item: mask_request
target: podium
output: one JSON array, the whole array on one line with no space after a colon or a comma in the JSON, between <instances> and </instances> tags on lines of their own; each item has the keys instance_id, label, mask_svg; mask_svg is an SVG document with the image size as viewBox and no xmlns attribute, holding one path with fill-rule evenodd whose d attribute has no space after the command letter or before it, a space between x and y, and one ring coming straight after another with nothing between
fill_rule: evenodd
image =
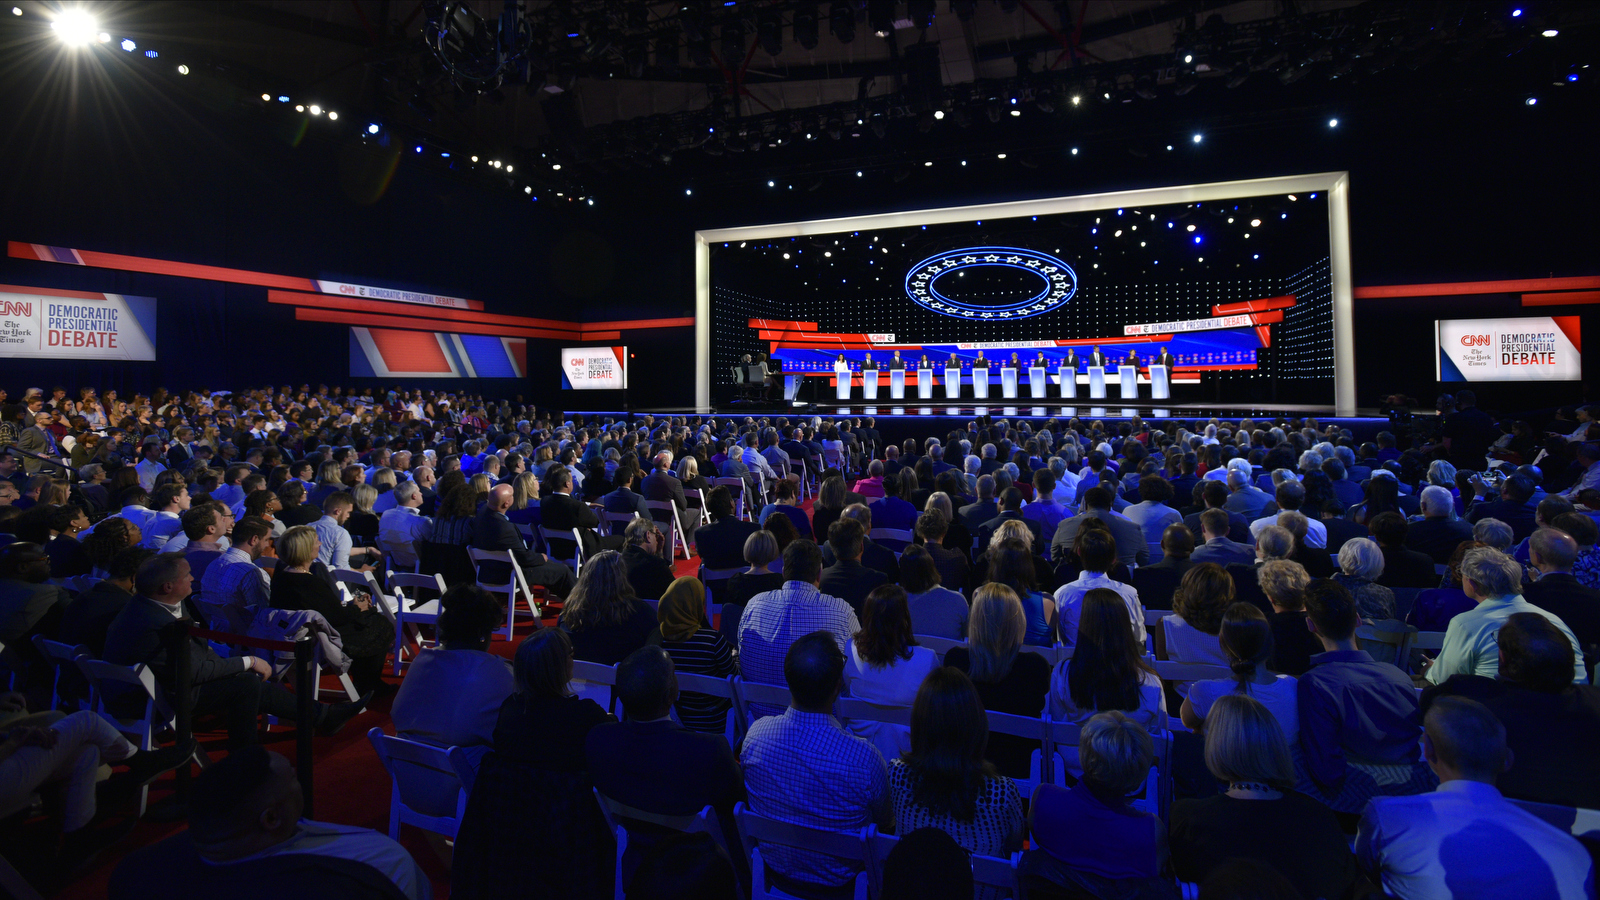
<instances>
[{"instance_id":1,"label":"podium","mask_svg":"<svg viewBox=\"0 0 1600 900\"><path fill-rule=\"evenodd\" d=\"M889 373L890 398L895 400L904 399L905 393L905 371L902 369L891 369Z\"/></svg>"},{"instance_id":2,"label":"podium","mask_svg":"<svg viewBox=\"0 0 1600 900\"><path fill-rule=\"evenodd\" d=\"M957 367L948 367L944 369L946 394L947 398L952 400L959 399L961 390L961 369Z\"/></svg>"},{"instance_id":3,"label":"podium","mask_svg":"<svg viewBox=\"0 0 1600 900\"><path fill-rule=\"evenodd\" d=\"M1104 366L1090 366L1087 370L1089 379L1090 399L1102 399L1106 398L1105 370Z\"/></svg>"},{"instance_id":4,"label":"podium","mask_svg":"<svg viewBox=\"0 0 1600 900\"><path fill-rule=\"evenodd\" d=\"M1042 367L1030 367L1029 372L1029 378L1031 397L1038 399L1046 398L1048 394L1048 387L1047 370Z\"/></svg>"},{"instance_id":5,"label":"podium","mask_svg":"<svg viewBox=\"0 0 1600 900\"><path fill-rule=\"evenodd\" d=\"M917 375L918 387L918 397L921 399L931 399L933 388L933 370L930 368L920 368Z\"/></svg>"},{"instance_id":6,"label":"podium","mask_svg":"<svg viewBox=\"0 0 1600 900\"><path fill-rule=\"evenodd\" d=\"M797 400L802 385L804 380L804 375L799 373L786 373L784 376L784 399L792 403Z\"/></svg>"},{"instance_id":7,"label":"podium","mask_svg":"<svg viewBox=\"0 0 1600 900\"><path fill-rule=\"evenodd\" d=\"M846 401L850 400L851 382L851 371L847 364L836 364L835 369L837 384L836 398L841 401Z\"/></svg>"},{"instance_id":8,"label":"podium","mask_svg":"<svg viewBox=\"0 0 1600 900\"><path fill-rule=\"evenodd\" d=\"M1002 399L1017 399L1019 369L1011 367L1003 367L1001 371Z\"/></svg>"},{"instance_id":9,"label":"podium","mask_svg":"<svg viewBox=\"0 0 1600 900\"><path fill-rule=\"evenodd\" d=\"M1156 399L1170 399L1170 374L1166 365L1151 365L1149 369L1151 386L1151 398Z\"/></svg>"},{"instance_id":10,"label":"podium","mask_svg":"<svg viewBox=\"0 0 1600 900\"><path fill-rule=\"evenodd\" d=\"M974 389L974 396L978 399L987 399L989 394L989 368L974 368L972 371L972 377Z\"/></svg>"},{"instance_id":11,"label":"podium","mask_svg":"<svg viewBox=\"0 0 1600 900\"><path fill-rule=\"evenodd\" d=\"M1138 375L1138 367L1129 365L1121 365L1119 369L1120 390L1122 399L1137 399L1138 395L1137 379Z\"/></svg>"},{"instance_id":12,"label":"podium","mask_svg":"<svg viewBox=\"0 0 1600 900\"><path fill-rule=\"evenodd\" d=\"M879 379L879 371L875 369L871 370L865 370L862 372L863 384L863 395L865 400L876 400L878 395Z\"/></svg>"},{"instance_id":13,"label":"podium","mask_svg":"<svg viewBox=\"0 0 1600 900\"><path fill-rule=\"evenodd\" d=\"M1061 393L1061 398L1077 398L1077 370L1075 366L1070 368L1064 367L1058 369L1060 379Z\"/></svg>"}]
</instances>

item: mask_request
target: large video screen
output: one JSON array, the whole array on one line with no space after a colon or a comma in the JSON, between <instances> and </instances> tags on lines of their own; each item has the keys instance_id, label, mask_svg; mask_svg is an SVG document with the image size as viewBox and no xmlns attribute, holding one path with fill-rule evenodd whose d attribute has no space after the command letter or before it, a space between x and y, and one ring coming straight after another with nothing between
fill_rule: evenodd
<instances>
[{"instance_id":1,"label":"large video screen","mask_svg":"<svg viewBox=\"0 0 1600 900\"><path fill-rule=\"evenodd\" d=\"M1042 357L1057 384L1063 359L1075 355L1081 372L1096 352L1116 364L1132 357L1142 365L1168 358L1174 389L1216 380L1266 391L1282 402L1329 403L1334 400L1334 341L1329 199L1322 191L1199 202L1158 204L711 243L709 250L712 383L728 386L744 356L766 354L774 368L832 378L841 359L856 373L869 357L882 367L897 355L914 369L924 356L942 372L954 357L968 374L981 358L997 370L1015 355L1023 368Z\"/></svg>"},{"instance_id":2,"label":"large video screen","mask_svg":"<svg viewBox=\"0 0 1600 900\"><path fill-rule=\"evenodd\" d=\"M1542 381L1560 380L1575 381L1582 380L1580 316L1531 316L1526 317L1444 320L1436 320L1438 356L1437 377L1440 382Z\"/></svg>"}]
</instances>

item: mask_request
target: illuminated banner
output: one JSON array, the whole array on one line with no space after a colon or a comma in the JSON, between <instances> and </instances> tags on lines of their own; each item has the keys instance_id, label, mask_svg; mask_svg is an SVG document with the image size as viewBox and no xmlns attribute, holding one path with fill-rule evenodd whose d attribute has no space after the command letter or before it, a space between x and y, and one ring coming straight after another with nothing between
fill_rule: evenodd
<instances>
[{"instance_id":1,"label":"illuminated banner","mask_svg":"<svg viewBox=\"0 0 1600 900\"><path fill-rule=\"evenodd\" d=\"M344 296L465 309L481 308L481 304L476 305L465 299L385 288L318 280L316 284L319 292Z\"/></svg>"},{"instance_id":2,"label":"illuminated banner","mask_svg":"<svg viewBox=\"0 0 1600 900\"><path fill-rule=\"evenodd\" d=\"M1467 381L1581 380L1581 338L1579 316L1436 320L1438 355L1437 377L1440 382Z\"/></svg>"},{"instance_id":3,"label":"illuminated banner","mask_svg":"<svg viewBox=\"0 0 1600 900\"><path fill-rule=\"evenodd\" d=\"M595 348L565 348L561 349L563 388L576 390L627 389L626 347L599 347Z\"/></svg>"},{"instance_id":4,"label":"illuminated banner","mask_svg":"<svg viewBox=\"0 0 1600 900\"><path fill-rule=\"evenodd\" d=\"M1061 342L1048 340L1042 341L1029 341L974 342L959 342L953 345L962 350L979 350L1025 348L1054 348L1068 342Z\"/></svg>"},{"instance_id":5,"label":"illuminated banner","mask_svg":"<svg viewBox=\"0 0 1600 900\"><path fill-rule=\"evenodd\" d=\"M1253 324L1249 315L1230 315L1203 319L1161 323L1124 325L1124 335L1164 334L1222 329L1227 328L1246 327Z\"/></svg>"},{"instance_id":6,"label":"illuminated banner","mask_svg":"<svg viewBox=\"0 0 1600 900\"><path fill-rule=\"evenodd\" d=\"M0 285L0 356L73 359L155 360L156 306L155 298Z\"/></svg>"},{"instance_id":7,"label":"illuminated banner","mask_svg":"<svg viewBox=\"0 0 1600 900\"><path fill-rule=\"evenodd\" d=\"M874 344L891 344L895 343L895 335L891 333L884 334L875 333L867 335L868 340Z\"/></svg>"}]
</instances>

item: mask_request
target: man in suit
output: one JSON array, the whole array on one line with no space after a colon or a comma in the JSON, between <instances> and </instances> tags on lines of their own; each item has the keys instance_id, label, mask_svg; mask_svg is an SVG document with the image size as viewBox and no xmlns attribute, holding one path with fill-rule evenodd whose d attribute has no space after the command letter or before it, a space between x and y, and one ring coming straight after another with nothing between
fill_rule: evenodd
<instances>
[{"instance_id":1,"label":"man in suit","mask_svg":"<svg viewBox=\"0 0 1600 900\"><path fill-rule=\"evenodd\" d=\"M617 666L615 692L625 711L626 721L601 724L590 730L585 740L585 753L593 786L601 794L624 805L650 813L681 816L694 815L708 805L716 812L726 835L734 805L744 797L743 777L737 761L723 736L689 731L670 717L679 695L674 662L662 648L648 645L633 652ZM640 839L648 841L651 833L633 832Z\"/></svg>"},{"instance_id":2,"label":"man in suit","mask_svg":"<svg viewBox=\"0 0 1600 900\"><path fill-rule=\"evenodd\" d=\"M1089 489L1083 496L1084 512L1077 516L1063 520L1051 540L1050 557L1052 564L1059 565L1071 554L1079 528L1085 519L1092 517L1106 522L1116 543L1118 562L1131 567L1147 563L1149 559L1148 546L1140 527L1126 517L1112 512L1112 492L1106 487L1095 486Z\"/></svg>"},{"instance_id":3,"label":"man in suit","mask_svg":"<svg viewBox=\"0 0 1600 900\"><path fill-rule=\"evenodd\" d=\"M1104 367L1108 365L1109 361L1108 357L1103 353L1098 345L1093 346L1091 354L1087 358L1087 365L1092 368L1095 367Z\"/></svg>"},{"instance_id":4,"label":"man in suit","mask_svg":"<svg viewBox=\"0 0 1600 900\"><path fill-rule=\"evenodd\" d=\"M975 535L984 523L993 518L999 513L999 507L994 498L995 492L995 480L993 476L985 474L977 479L977 499L974 503L961 507L957 512L965 526Z\"/></svg>"},{"instance_id":5,"label":"man in suit","mask_svg":"<svg viewBox=\"0 0 1600 900\"><path fill-rule=\"evenodd\" d=\"M1429 555L1405 548L1408 525L1404 517L1396 512L1388 511L1374 516L1369 523L1369 530L1374 541L1378 544L1383 556L1383 570L1375 582L1390 588L1430 588L1439 585L1439 576L1435 573L1433 560Z\"/></svg>"},{"instance_id":6,"label":"man in suit","mask_svg":"<svg viewBox=\"0 0 1600 900\"><path fill-rule=\"evenodd\" d=\"M890 371L897 370L903 371L907 368L906 363L902 358L900 350L895 350L892 358L886 366Z\"/></svg>"},{"instance_id":7,"label":"man in suit","mask_svg":"<svg viewBox=\"0 0 1600 900\"><path fill-rule=\"evenodd\" d=\"M17 441L18 449L54 459L61 455L54 436L47 428L52 418L51 414L40 407L36 410L31 408L23 420L33 423L20 432ZM32 457L23 457L23 466L26 473L31 476L38 473L46 464ZM51 472L59 472L59 465L50 469Z\"/></svg>"},{"instance_id":8,"label":"man in suit","mask_svg":"<svg viewBox=\"0 0 1600 900\"><path fill-rule=\"evenodd\" d=\"M620 550L623 542L620 536L600 535L594 531L600 524L598 514L581 500L572 496L573 484L569 473L563 475L565 468L552 468L546 479L540 505L542 527L564 531L579 528L585 556L605 550Z\"/></svg>"},{"instance_id":9,"label":"man in suit","mask_svg":"<svg viewBox=\"0 0 1600 900\"><path fill-rule=\"evenodd\" d=\"M1423 520L1410 524L1405 541L1406 548L1426 554L1437 564L1448 564L1451 556L1462 541L1472 540L1472 526L1466 522L1452 517L1454 500L1449 490L1441 486L1431 485L1421 491L1420 503Z\"/></svg>"},{"instance_id":10,"label":"man in suit","mask_svg":"<svg viewBox=\"0 0 1600 900\"><path fill-rule=\"evenodd\" d=\"M823 594L843 599L859 616L866 596L874 589L887 581L885 574L861 563L866 533L860 523L850 518L841 518L829 527L828 544L835 561L823 570L819 587Z\"/></svg>"},{"instance_id":11,"label":"man in suit","mask_svg":"<svg viewBox=\"0 0 1600 900\"><path fill-rule=\"evenodd\" d=\"M690 533L696 521L695 515L688 506L682 481L672 474L671 469L673 458L670 451L662 451L653 458L654 465L651 473L642 480L641 487L645 501L669 501L673 503L678 523L685 534Z\"/></svg>"},{"instance_id":12,"label":"man in suit","mask_svg":"<svg viewBox=\"0 0 1600 900\"><path fill-rule=\"evenodd\" d=\"M1468 522L1475 524L1485 518L1495 518L1505 522L1512 528L1514 542L1519 542L1531 535L1537 527L1536 507L1528 505L1535 489L1533 483L1523 475L1514 475L1505 479L1497 499L1490 500L1492 489L1483 483L1480 477L1474 479L1473 485L1479 497L1468 508L1466 517Z\"/></svg>"},{"instance_id":13,"label":"man in suit","mask_svg":"<svg viewBox=\"0 0 1600 900\"><path fill-rule=\"evenodd\" d=\"M624 535L626 543L622 551L622 561L630 584L638 598L655 600L660 598L675 578L672 562L662 557L667 540L651 519L642 517L631 521L626 528Z\"/></svg>"},{"instance_id":14,"label":"man in suit","mask_svg":"<svg viewBox=\"0 0 1600 900\"><path fill-rule=\"evenodd\" d=\"M1015 487L1008 487L1001 494L999 512L992 518L980 524L973 534L980 547L988 547L992 534L1005 522L1011 520L1024 521L1032 534L1032 552L1038 553L1046 549L1043 533L1042 520L1035 518L1025 518L1022 513L1022 498L1020 490Z\"/></svg>"},{"instance_id":15,"label":"man in suit","mask_svg":"<svg viewBox=\"0 0 1600 900\"><path fill-rule=\"evenodd\" d=\"M949 523L940 510L932 509L922 513L917 520L916 531L924 548L933 559L943 586L959 591L963 590L968 584L971 566L965 549L951 549L944 546L943 541L948 531Z\"/></svg>"},{"instance_id":16,"label":"man in suit","mask_svg":"<svg viewBox=\"0 0 1600 900\"><path fill-rule=\"evenodd\" d=\"M808 458L814 456L820 457L820 452L811 449L803 441L803 429L796 427L790 432L788 440L780 442L779 448L797 463L805 463L809 465ZM815 471L809 474L816 475Z\"/></svg>"},{"instance_id":17,"label":"man in suit","mask_svg":"<svg viewBox=\"0 0 1600 900\"><path fill-rule=\"evenodd\" d=\"M910 531L915 528L918 515L917 509L909 502L900 497L900 480L897 476L885 474L882 483L883 497L870 503L870 507L876 527Z\"/></svg>"},{"instance_id":18,"label":"man in suit","mask_svg":"<svg viewBox=\"0 0 1600 900\"><path fill-rule=\"evenodd\" d=\"M1209 562L1224 566L1231 564L1253 565L1256 558L1255 548L1248 544L1236 543L1227 537L1230 525L1227 511L1219 509L1208 509L1199 516L1204 543L1195 549L1190 560L1196 564Z\"/></svg>"},{"instance_id":19,"label":"man in suit","mask_svg":"<svg viewBox=\"0 0 1600 900\"><path fill-rule=\"evenodd\" d=\"M1227 485L1231 495L1223 506L1229 511L1238 513L1250 520L1261 516L1263 509L1272 497L1249 482L1249 468L1230 468L1227 477Z\"/></svg>"},{"instance_id":20,"label":"man in suit","mask_svg":"<svg viewBox=\"0 0 1600 900\"><path fill-rule=\"evenodd\" d=\"M1525 600L1562 620L1572 632L1587 659L1594 659L1600 651L1600 591L1581 584L1572 573L1578 554L1578 546L1571 536L1554 528L1540 528L1530 539L1530 558L1539 575L1536 581L1525 582L1522 593Z\"/></svg>"},{"instance_id":21,"label":"man in suit","mask_svg":"<svg viewBox=\"0 0 1600 900\"><path fill-rule=\"evenodd\" d=\"M1159 353L1153 360L1152 365L1158 365L1168 367L1169 378L1172 371L1172 367L1176 365L1176 360L1169 351L1167 347L1163 345Z\"/></svg>"},{"instance_id":22,"label":"man in suit","mask_svg":"<svg viewBox=\"0 0 1600 900\"><path fill-rule=\"evenodd\" d=\"M898 561L893 551L871 539L870 532L874 526L872 510L864 503L850 503L841 514L841 518L854 519L861 527L863 536L862 563L869 568L882 572L889 583L898 583L899 573ZM824 564L831 566L836 560L830 545L825 541L821 548Z\"/></svg>"},{"instance_id":23,"label":"man in suit","mask_svg":"<svg viewBox=\"0 0 1600 900\"><path fill-rule=\"evenodd\" d=\"M695 546L703 565L710 569L727 569L744 567L743 547L746 539L761 528L758 524L739 519L734 516L734 503L731 494L725 486L717 486L706 494L706 510L713 520L711 524L699 527L694 533Z\"/></svg>"},{"instance_id":24,"label":"man in suit","mask_svg":"<svg viewBox=\"0 0 1600 900\"><path fill-rule=\"evenodd\" d=\"M1184 525L1176 523L1165 528L1160 544L1164 555L1159 561L1139 567L1132 572L1133 585L1146 609L1171 609L1173 597L1183 575L1196 564L1191 559L1194 548L1193 536Z\"/></svg>"},{"instance_id":25,"label":"man in suit","mask_svg":"<svg viewBox=\"0 0 1600 900\"><path fill-rule=\"evenodd\" d=\"M541 553L528 549L521 534L505 515L514 501L514 490L508 485L499 485L492 489L486 502L473 521L471 546L476 549L494 551L511 550L529 585L543 585L558 597L567 597L575 583L571 570L563 563L553 560ZM504 583L511 575L508 564L500 563L484 563L479 577L487 583ZM549 498L540 504L545 516L549 515Z\"/></svg>"},{"instance_id":26,"label":"man in suit","mask_svg":"<svg viewBox=\"0 0 1600 900\"><path fill-rule=\"evenodd\" d=\"M619 466L612 478L615 489L601 497L601 504L608 513L637 513L641 518L650 519L651 515L645 504L645 497L631 489L634 477L634 470L628 466Z\"/></svg>"},{"instance_id":27,"label":"man in suit","mask_svg":"<svg viewBox=\"0 0 1600 900\"><path fill-rule=\"evenodd\" d=\"M1215 481L1206 481L1201 489L1202 500L1206 509L1221 509L1228 515L1228 527L1226 536L1230 541L1247 545L1251 542L1250 521L1241 514L1227 510L1225 506L1229 496L1228 489L1223 483ZM1205 510L1185 517L1184 523L1198 543L1204 543L1200 518Z\"/></svg>"},{"instance_id":28,"label":"man in suit","mask_svg":"<svg viewBox=\"0 0 1600 900\"><path fill-rule=\"evenodd\" d=\"M166 632L187 618L184 602L191 594L192 578L187 561L176 554L165 554L146 561L135 576L137 594L109 625L104 650L106 662L125 666L148 665L159 686L170 695L177 685L177 661L169 655ZM219 657L204 639L190 636L189 661L194 714L221 713L226 721L232 748L255 743L259 712L291 720L297 718L298 700L279 683L263 680L273 672L269 661L253 656ZM372 699L370 693L356 701L332 705L316 703L315 724L320 734L334 734Z\"/></svg>"}]
</instances>

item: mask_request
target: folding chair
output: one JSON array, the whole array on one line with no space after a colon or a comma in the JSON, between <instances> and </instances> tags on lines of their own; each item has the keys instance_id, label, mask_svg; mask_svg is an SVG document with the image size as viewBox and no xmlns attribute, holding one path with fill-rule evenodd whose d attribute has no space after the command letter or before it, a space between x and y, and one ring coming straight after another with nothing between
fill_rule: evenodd
<instances>
[{"instance_id":1,"label":"folding chair","mask_svg":"<svg viewBox=\"0 0 1600 900\"><path fill-rule=\"evenodd\" d=\"M753 811L742 802L735 805L734 815L742 845L749 857L752 882L752 900L794 900L793 896L770 886L760 846L768 844L820 852L837 858L859 862L863 868L853 881L853 900L867 900L869 892L870 837L876 833L875 827L869 826L856 832L838 832L814 828L767 817Z\"/></svg>"},{"instance_id":2,"label":"folding chair","mask_svg":"<svg viewBox=\"0 0 1600 900\"><path fill-rule=\"evenodd\" d=\"M676 505L671 501L647 501L646 505L652 514L652 518L659 528L663 528L669 536L668 560L675 559L679 545L683 548L684 559L692 558L689 541L678 518Z\"/></svg>"},{"instance_id":3,"label":"folding chair","mask_svg":"<svg viewBox=\"0 0 1600 900\"><path fill-rule=\"evenodd\" d=\"M998 895L1019 898L1023 896L1020 880L1021 851L1017 851L1008 859L971 854L969 858L975 887L991 886L998 889ZM880 896L882 888L883 870L889 856L901 837L873 832L868 840L871 857L869 870L871 887L874 896ZM990 892L982 892L980 896L989 896Z\"/></svg>"},{"instance_id":4,"label":"folding chair","mask_svg":"<svg viewBox=\"0 0 1600 900\"><path fill-rule=\"evenodd\" d=\"M629 523L634 519L639 517L638 512L624 513L611 512L601 510L599 514L601 525L600 533L611 535L620 535Z\"/></svg>"},{"instance_id":5,"label":"folding chair","mask_svg":"<svg viewBox=\"0 0 1600 900\"><path fill-rule=\"evenodd\" d=\"M512 550L482 550L469 547L468 554L474 565L476 585L488 592L505 595L507 620L504 631L497 629L493 634L503 634L508 641L513 640L515 621L519 614L537 620L541 619L541 611ZM504 583L483 581L482 573L484 563L507 564L510 570ZM527 612L520 611L517 606L519 596L525 601Z\"/></svg>"},{"instance_id":6,"label":"folding chair","mask_svg":"<svg viewBox=\"0 0 1600 900\"><path fill-rule=\"evenodd\" d=\"M1047 780L1048 765L1044 752L1047 739L1047 719L1035 716L1025 716L988 710L986 714L991 734L1004 734L1039 741L1041 746L1032 753L1029 777L1012 777L1023 797L1030 796L1036 787Z\"/></svg>"},{"instance_id":7,"label":"folding chair","mask_svg":"<svg viewBox=\"0 0 1600 900\"><path fill-rule=\"evenodd\" d=\"M1415 627L1395 619L1391 619L1358 626L1355 635L1359 648L1366 651L1378 662L1389 662L1405 671L1409 658L1412 637L1418 633Z\"/></svg>"},{"instance_id":8,"label":"folding chair","mask_svg":"<svg viewBox=\"0 0 1600 900\"><path fill-rule=\"evenodd\" d=\"M269 680L288 680L295 670L293 651L274 651L271 661L273 672ZM331 690L322 687L321 682L324 659L318 642L312 659L311 682L313 686L313 699L320 701L324 692ZM339 684L346 698L351 701L359 700L360 696L347 672L338 674ZM276 723L276 717L268 716L268 726ZM304 686L296 685L296 690L300 690Z\"/></svg>"},{"instance_id":9,"label":"folding chair","mask_svg":"<svg viewBox=\"0 0 1600 900\"><path fill-rule=\"evenodd\" d=\"M1043 646L1024 644L1019 647L1019 652L1031 653L1042 657L1053 669L1057 663L1059 646Z\"/></svg>"},{"instance_id":10,"label":"folding chair","mask_svg":"<svg viewBox=\"0 0 1600 900\"><path fill-rule=\"evenodd\" d=\"M1421 655L1420 651L1432 651L1436 653L1442 649L1446 632L1419 631L1411 635L1411 638L1405 668L1408 673L1416 673L1416 657Z\"/></svg>"},{"instance_id":11,"label":"folding chair","mask_svg":"<svg viewBox=\"0 0 1600 900\"><path fill-rule=\"evenodd\" d=\"M786 454L790 472L799 475L799 496L802 501L811 495L809 476L809 471L803 458L798 459L792 455Z\"/></svg>"},{"instance_id":12,"label":"folding chair","mask_svg":"<svg viewBox=\"0 0 1600 900\"><path fill-rule=\"evenodd\" d=\"M550 528L541 525L537 529L547 555L572 569L575 577L580 576L583 557L583 548L580 530L575 527L569 530ZM552 541L569 541L573 544L572 556L563 558L554 551L555 546Z\"/></svg>"},{"instance_id":13,"label":"folding chair","mask_svg":"<svg viewBox=\"0 0 1600 900\"><path fill-rule=\"evenodd\" d=\"M719 613L723 604L713 601L714 583L721 585L729 580L735 575L745 571L749 567L742 567L722 569L710 569L702 564L698 571L698 576L705 588L707 622L713 621L713 616Z\"/></svg>"},{"instance_id":14,"label":"folding chair","mask_svg":"<svg viewBox=\"0 0 1600 900\"><path fill-rule=\"evenodd\" d=\"M64 675L69 678L68 686L73 688L72 677L82 677L78 664L78 660L92 658L93 654L88 646L80 644L75 646L49 640L37 634L31 639L42 657L49 661L55 670L52 686L52 710L63 710L62 680ZM89 696L77 697L77 708L93 708L93 698ZM87 687L86 681L80 686Z\"/></svg>"},{"instance_id":15,"label":"folding chair","mask_svg":"<svg viewBox=\"0 0 1600 900\"><path fill-rule=\"evenodd\" d=\"M710 524L710 516L705 504L704 492L697 488L685 488L684 493L690 508L697 510L700 525Z\"/></svg>"},{"instance_id":16,"label":"folding chair","mask_svg":"<svg viewBox=\"0 0 1600 900\"><path fill-rule=\"evenodd\" d=\"M622 803L604 794L596 787L594 793L606 822L615 839L615 900L625 900L628 880L625 876L623 863L629 840L629 823L638 823L660 830L664 829L688 834L707 833L731 858L733 850L728 843L712 807L708 805L693 815L668 815L649 812Z\"/></svg>"},{"instance_id":17,"label":"folding chair","mask_svg":"<svg viewBox=\"0 0 1600 900\"><path fill-rule=\"evenodd\" d=\"M392 598L385 594L369 572L360 572L348 569L329 569L336 582L345 587L348 593L353 595L354 591L364 591L371 595L371 599L375 605L385 605L384 610L392 620L392 607L387 607L386 603L392 603Z\"/></svg>"},{"instance_id":18,"label":"folding chair","mask_svg":"<svg viewBox=\"0 0 1600 900\"><path fill-rule=\"evenodd\" d=\"M155 749L157 737L176 728L175 717L151 670L144 664L132 667L121 666L85 657L74 661L89 683L95 711L119 732L136 744L140 752ZM117 699L130 693L144 705L138 717L122 717L114 714L108 704L115 704ZM143 815L146 809L149 789L147 785L140 789L139 816ZM206 761L202 752L197 750L193 760L204 767Z\"/></svg>"},{"instance_id":19,"label":"folding chair","mask_svg":"<svg viewBox=\"0 0 1600 900\"><path fill-rule=\"evenodd\" d=\"M720 477L712 480L713 487L726 487L733 496L735 507L735 517L739 519L747 519L745 499L744 495L747 485L742 477Z\"/></svg>"},{"instance_id":20,"label":"folding chair","mask_svg":"<svg viewBox=\"0 0 1600 900\"><path fill-rule=\"evenodd\" d=\"M436 625L441 610L441 598L446 589L443 576L438 574L428 575L390 571L387 576L396 601L397 610L393 617L395 634L393 673L398 677L402 672L404 655L409 638L415 645L415 650L411 651L413 657L424 648L418 625ZM437 592L438 596L425 601L416 596L411 599L411 608L407 609L406 589L417 591L429 590Z\"/></svg>"},{"instance_id":21,"label":"folding chair","mask_svg":"<svg viewBox=\"0 0 1600 900\"><path fill-rule=\"evenodd\" d=\"M368 737L392 782L388 835L398 841L402 824L410 824L453 840L456 836L466 808L468 792L457 764L457 759L464 760L457 747L447 748L384 733L377 725L368 731ZM452 786L454 803L450 803Z\"/></svg>"},{"instance_id":22,"label":"folding chair","mask_svg":"<svg viewBox=\"0 0 1600 900\"><path fill-rule=\"evenodd\" d=\"M752 704L762 704L782 708L788 707L792 701L792 697L787 686L747 681L736 675L733 680L735 707L741 719L741 730L747 732L754 720L751 711Z\"/></svg>"},{"instance_id":23,"label":"folding chair","mask_svg":"<svg viewBox=\"0 0 1600 900\"><path fill-rule=\"evenodd\" d=\"M576 659L572 664L572 676L570 685L575 695L593 700L609 712L615 712L615 699L616 667Z\"/></svg>"},{"instance_id":24,"label":"folding chair","mask_svg":"<svg viewBox=\"0 0 1600 900\"><path fill-rule=\"evenodd\" d=\"M731 747L737 748L739 738L742 736L733 681L733 676L719 677L678 671L676 675L680 694L696 693L729 700L731 705L725 717L724 735ZM671 714L676 721L678 713L675 705Z\"/></svg>"},{"instance_id":25,"label":"folding chair","mask_svg":"<svg viewBox=\"0 0 1600 900\"><path fill-rule=\"evenodd\" d=\"M913 531L902 529L880 528L874 527L868 533L868 537L873 541L887 547L895 553L896 559L913 542L915 536Z\"/></svg>"},{"instance_id":26,"label":"folding chair","mask_svg":"<svg viewBox=\"0 0 1600 900\"><path fill-rule=\"evenodd\" d=\"M942 659L951 649L960 648L966 649L968 645L966 641L935 636L918 634L913 636L917 643L931 649Z\"/></svg>"}]
</instances>

